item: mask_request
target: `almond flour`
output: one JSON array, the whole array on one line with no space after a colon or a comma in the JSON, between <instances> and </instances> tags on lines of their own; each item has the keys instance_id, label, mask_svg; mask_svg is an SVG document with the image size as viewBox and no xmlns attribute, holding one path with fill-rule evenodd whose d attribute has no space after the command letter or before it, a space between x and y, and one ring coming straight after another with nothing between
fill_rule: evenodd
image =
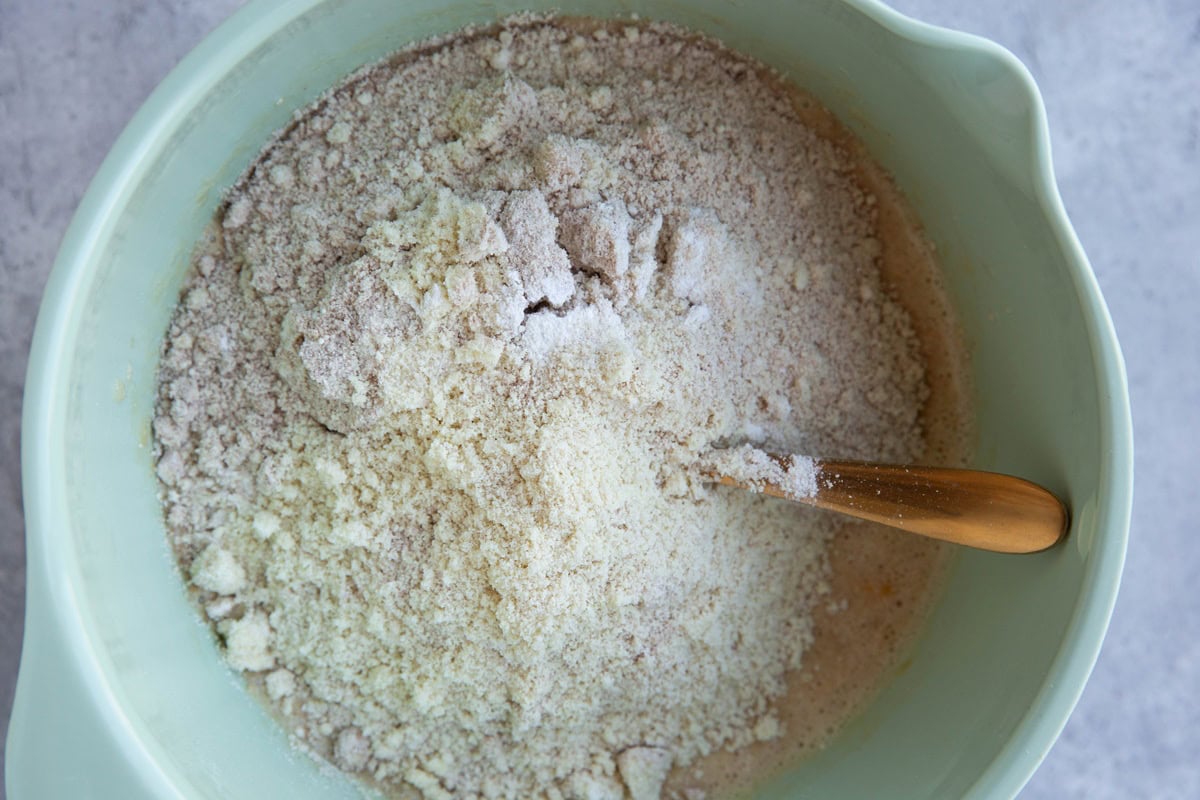
<instances>
[{"instance_id":1,"label":"almond flour","mask_svg":"<svg viewBox=\"0 0 1200 800\"><path fill-rule=\"evenodd\" d=\"M670 769L786 734L775 706L814 638L814 609L830 601L826 545L836 528L829 517L749 493L708 486L696 466L716 449L742 445L841 458L910 461L923 453L919 416L928 391L913 325L880 280L875 198L859 186L850 154L803 124L799 98L756 64L709 41L663 25L599 26L526 18L420 46L354 76L294 119L233 190L196 262L165 340L154 429L170 542L231 667L245 672L305 750L398 796L658 798Z\"/></svg>"}]
</instances>

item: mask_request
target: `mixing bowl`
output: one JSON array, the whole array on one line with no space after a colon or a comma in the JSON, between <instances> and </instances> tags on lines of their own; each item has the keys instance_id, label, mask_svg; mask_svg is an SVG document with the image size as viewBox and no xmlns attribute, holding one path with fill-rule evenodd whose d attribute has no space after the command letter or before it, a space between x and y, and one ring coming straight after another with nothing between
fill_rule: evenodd
<instances>
[{"instance_id":1,"label":"mixing bowl","mask_svg":"<svg viewBox=\"0 0 1200 800\"><path fill-rule=\"evenodd\" d=\"M194 244L225 191L274 131L343 75L413 40L535 6L602 16L635 12L704 30L778 68L816 94L858 134L904 189L936 243L970 350L978 421L975 467L1024 475L1058 492L1074 510L1068 542L1035 557L964 552L956 561L944 596L906 667L828 749L760 789L761 797L1007 797L1019 790L1059 733L1094 663L1116 594L1127 535L1131 493L1131 433L1123 364L1102 298L1053 185L1043 108L1028 73L1010 54L987 41L922 25L868 0L773 3L767 0L484 2L477 0L259 0L238 13L187 57L139 111L98 173L66 236L41 307L28 373L22 447L28 538L27 622L18 689L8 740L6 783L11 797L335 798L357 796L355 785L298 754L219 657L210 634L189 605L165 541L151 463L150 421L159 346Z\"/></svg>"}]
</instances>

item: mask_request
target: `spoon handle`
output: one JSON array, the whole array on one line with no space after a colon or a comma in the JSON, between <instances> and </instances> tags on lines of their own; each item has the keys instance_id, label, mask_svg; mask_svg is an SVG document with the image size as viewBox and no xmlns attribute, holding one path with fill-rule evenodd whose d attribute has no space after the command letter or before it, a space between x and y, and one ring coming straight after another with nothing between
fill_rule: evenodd
<instances>
[{"instance_id":1,"label":"spoon handle","mask_svg":"<svg viewBox=\"0 0 1200 800\"><path fill-rule=\"evenodd\" d=\"M768 480L759 486L764 493L894 527L937 539L987 550L1008 553L1032 553L1055 545L1067 532L1070 517L1064 504L1048 490L1026 480L1002 474L962 469L892 465L852 462L816 461L816 494L801 497ZM719 482L751 489L744 483L723 476Z\"/></svg>"}]
</instances>

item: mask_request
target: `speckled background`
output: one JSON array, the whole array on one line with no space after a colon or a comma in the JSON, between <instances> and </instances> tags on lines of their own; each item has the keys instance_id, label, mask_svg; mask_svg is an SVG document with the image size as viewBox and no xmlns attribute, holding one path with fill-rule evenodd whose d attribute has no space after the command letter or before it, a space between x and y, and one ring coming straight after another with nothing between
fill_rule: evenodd
<instances>
[{"instance_id":1,"label":"speckled background","mask_svg":"<svg viewBox=\"0 0 1200 800\"><path fill-rule=\"evenodd\" d=\"M1193 0L973 0L894 0L894 6L918 18L988 36L1013 50L1030 68L1045 95L1061 192L1109 303L1126 356L1134 412L1137 482L1132 534L1123 586L1106 644L1079 707L1021 798L1200 798L1200 500L1195 476L1200 445L1200 89L1200 4ZM19 657L23 617L24 549L19 460L21 391L37 305L59 241L88 182L121 129L167 71L207 33L243 3L238 0L0 0L0 721L8 718Z\"/></svg>"}]
</instances>

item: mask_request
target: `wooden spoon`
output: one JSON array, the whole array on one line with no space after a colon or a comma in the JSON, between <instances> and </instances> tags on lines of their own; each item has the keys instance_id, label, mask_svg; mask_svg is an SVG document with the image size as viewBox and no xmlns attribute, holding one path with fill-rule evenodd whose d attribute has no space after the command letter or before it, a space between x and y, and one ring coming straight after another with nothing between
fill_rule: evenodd
<instances>
[{"instance_id":1,"label":"wooden spoon","mask_svg":"<svg viewBox=\"0 0 1200 800\"><path fill-rule=\"evenodd\" d=\"M780 455L743 448L739 451L774 461L774 469L745 472L735 469L736 478L707 466L701 470L712 481L880 523L917 534L985 550L1007 553L1030 553L1050 548L1066 535L1070 516L1064 504L1049 491L1024 479L996 473L962 469L836 461L819 461L800 456ZM729 464L727 457L716 464Z\"/></svg>"}]
</instances>

